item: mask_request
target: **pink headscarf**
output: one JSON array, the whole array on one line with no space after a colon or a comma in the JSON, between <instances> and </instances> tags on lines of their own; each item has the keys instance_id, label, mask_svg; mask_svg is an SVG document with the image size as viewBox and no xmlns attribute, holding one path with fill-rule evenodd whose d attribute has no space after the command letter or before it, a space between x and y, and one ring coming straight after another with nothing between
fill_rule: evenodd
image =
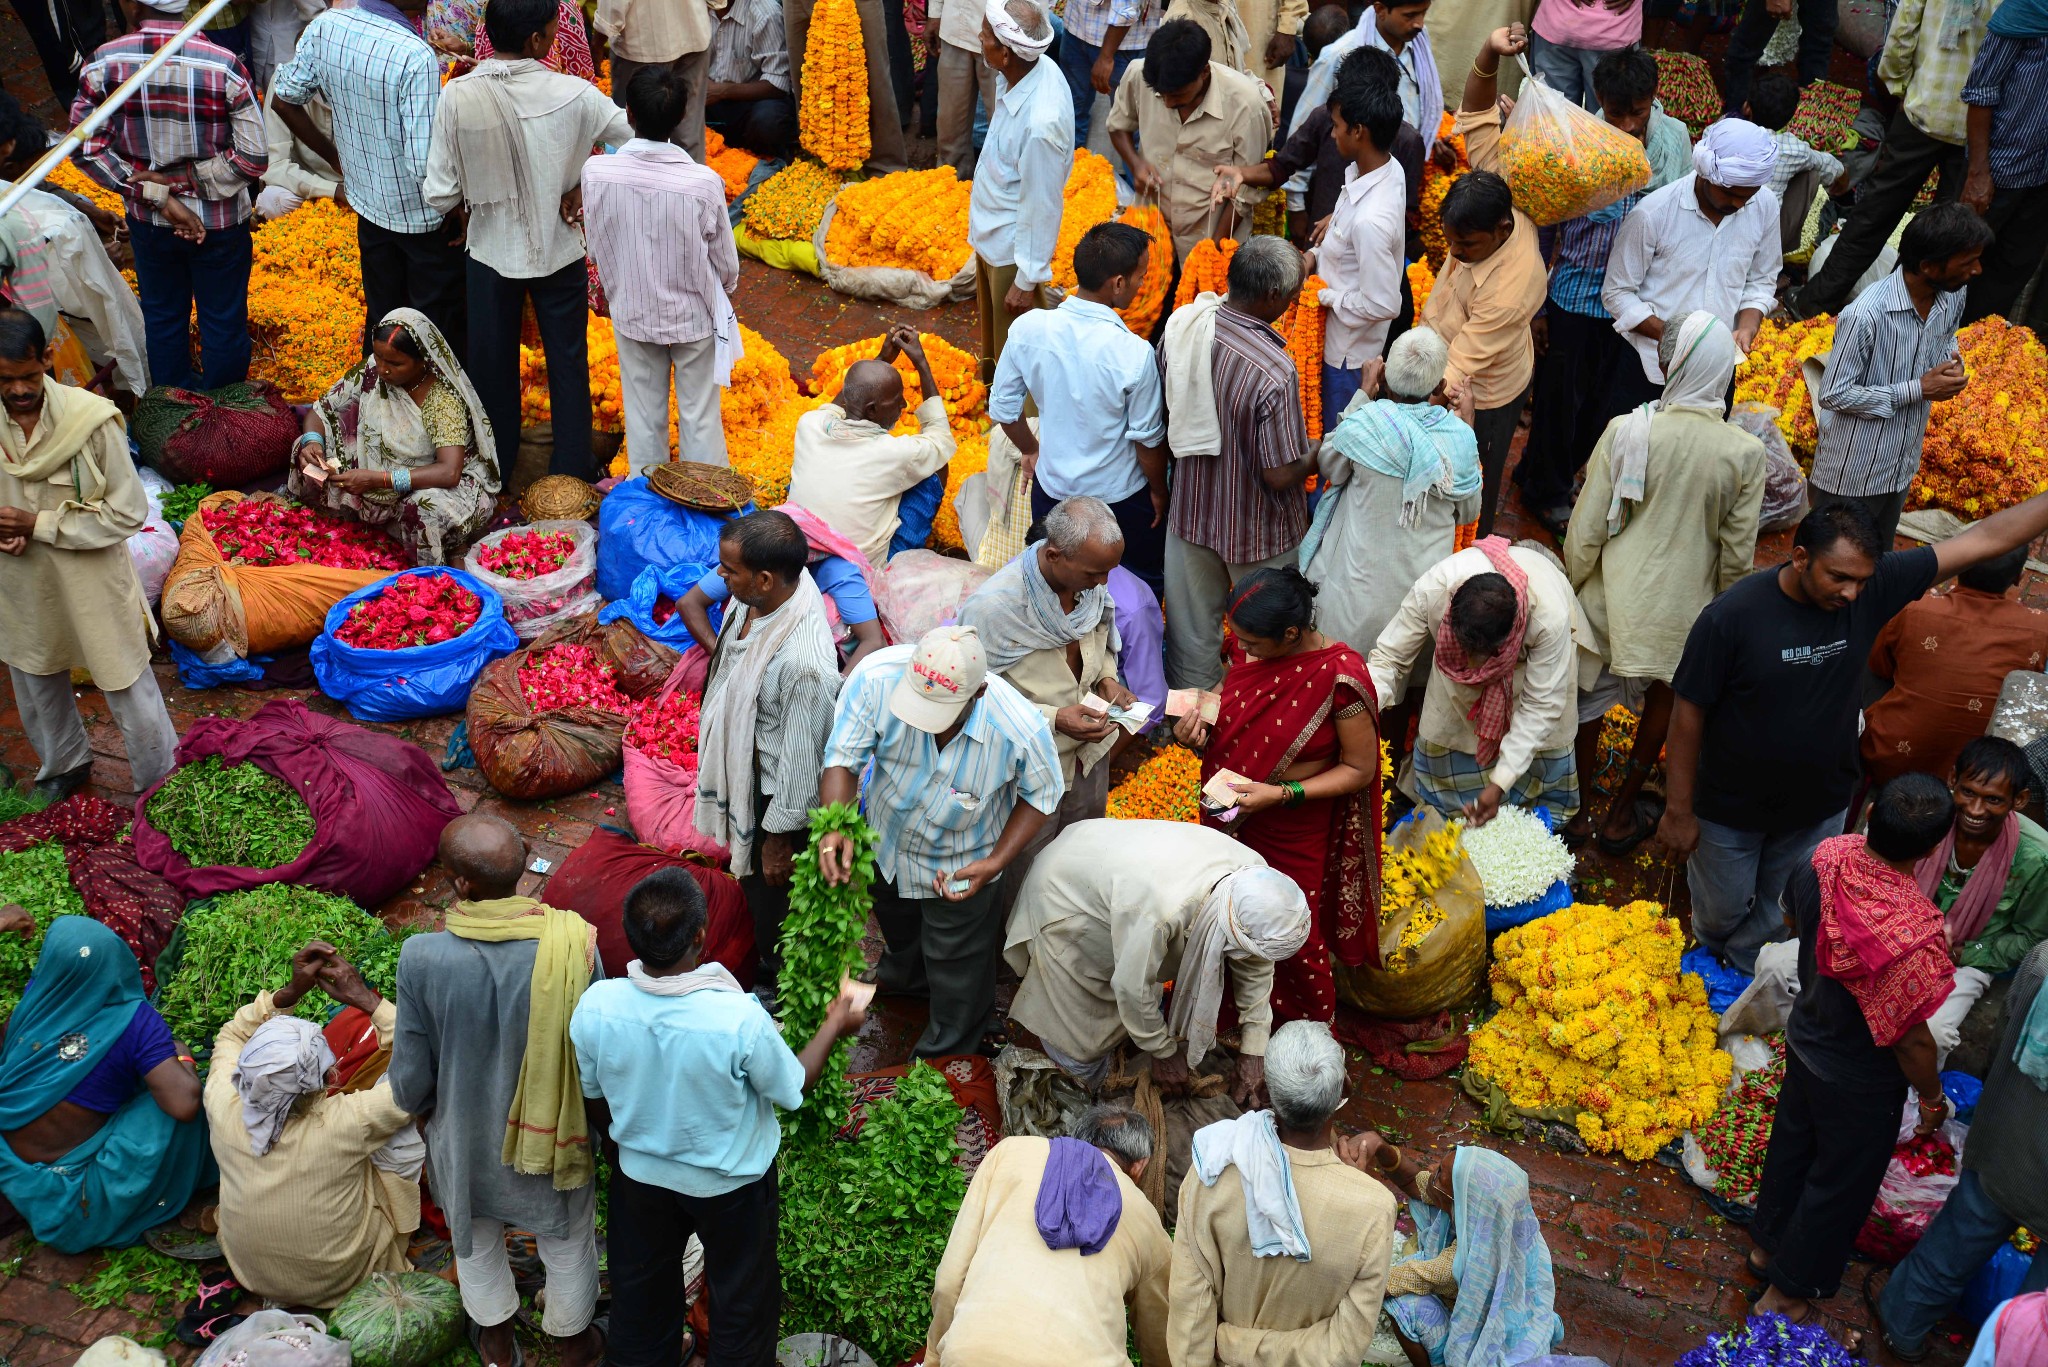
<instances>
[{"instance_id":1,"label":"pink headscarf","mask_svg":"<svg viewBox=\"0 0 2048 1367\"><path fill-rule=\"evenodd\" d=\"M1995 1367L2028 1367L2048 1361L2048 1292L2035 1292L2017 1296L2008 1301L1998 1316L1995 1332Z\"/></svg>"}]
</instances>

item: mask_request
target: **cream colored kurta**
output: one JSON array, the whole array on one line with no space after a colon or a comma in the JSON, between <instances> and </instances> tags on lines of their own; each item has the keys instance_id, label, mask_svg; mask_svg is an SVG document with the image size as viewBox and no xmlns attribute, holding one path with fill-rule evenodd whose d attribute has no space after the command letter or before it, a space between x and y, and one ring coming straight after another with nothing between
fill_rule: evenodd
<instances>
[{"instance_id":1,"label":"cream colored kurta","mask_svg":"<svg viewBox=\"0 0 2048 1367\"><path fill-rule=\"evenodd\" d=\"M0 555L0 661L33 675L50 675L85 667L100 688L114 692L132 686L149 664L150 614L125 540L141 530L148 517L147 496L132 464L123 422L115 416L88 438L88 451L105 476L106 492L98 499L80 502L74 482L75 461L51 479L25 483L0 468L0 504L36 513L36 526L23 555ZM21 428L0 409L0 444L14 460L34 455L53 429L46 410L33 439L25 442Z\"/></svg>"},{"instance_id":2,"label":"cream colored kurta","mask_svg":"<svg viewBox=\"0 0 2048 1367\"><path fill-rule=\"evenodd\" d=\"M290 1305L332 1307L373 1272L406 1272L408 1236L419 1224L419 1185L373 1166L370 1157L411 1120L382 1081L365 1091L319 1098L289 1120L276 1145L260 1158L252 1151L233 1077L240 1054L257 1027L278 1013L267 990L241 1009L218 1035L208 1073L204 1101L214 1157L220 1168L220 1241L236 1279L253 1294ZM385 999L372 1016L380 1047L389 1048L396 1017L395 1004Z\"/></svg>"},{"instance_id":3,"label":"cream colored kurta","mask_svg":"<svg viewBox=\"0 0 2048 1367\"><path fill-rule=\"evenodd\" d=\"M1599 651L1617 677L1671 681L1695 618L1714 597L1751 571L1768 463L1762 442L1732 424L1695 410L1674 410L1653 416L1643 501L1625 504L1627 521L1617 536L1607 535L1607 516L1613 488L1612 443L1621 417L1612 421L1595 446L1563 548L1566 565Z\"/></svg>"},{"instance_id":4,"label":"cream colored kurta","mask_svg":"<svg viewBox=\"0 0 2048 1367\"><path fill-rule=\"evenodd\" d=\"M956 447L941 396L925 398L914 413L919 430L913 435L893 435L871 422L849 419L837 403L826 403L797 419L788 499L822 518L835 532L856 544L877 570L887 564L890 543L900 523L899 508L901 495L948 464Z\"/></svg>"},{"instance_id":5,"label":"cream colored kurta","mask_svg":"<svg viewBox=\"0 0 2048 1367\"><path fill-rule=\"evenodd\" d=\"M1120 727L1099 742L1085 743L1056 729L1054 716L1063 707L1076 706L1104 680L1115 680L1117 660L1108 643L1114 614L1106 610L1101 623L1078 641L1082 666L1078 677L1070 666L1065 649L1032 651L1000 674L1019 691L1044 715L1059 750L1063 776L1071 787L1078 775L1090 774L1114 744Z\"/></svg>"},{"instance_id":6,"label":"cream colored kurta","mask_svg":"<svg viewBox=\"0 0 2048 1367\"><path fill-rule=\"evenodd\" d=\"M1263 80L1263 43L1254 51L1246 23L1238 6L1231 0L1171 0L1164 12L1162 23L1186 18L1197 24L1210 37L1212 61Z\"/></svg>"},{"instance_id":7,"label":"cream colored kurta","mask_svg":"<svg viewBox=\"0 0 2048 1367\"><path fill-rule=\"evenodd\" d=\"M1010 1016L1075 1062L1101 1059L1126 1038L1148 1055L1166 1058L1185 1042L1172 1035L1160 1005L1163 985L1177 977L1189 927L1217 883L1238 870L1266 866L1265 859L1232 837L1192 823L1095 819L1072 824L1037 856L1018 893L1005 944L1006 962L1023 977ZM1241 1027L1242 1052L1263 1056L1273 1020L1269 999L1274 969L1268 960L1229 960L1227 968Z\"/></svg>"},{"instance_id":8,"label":"cream colored kurta","mask_svg":"<svg viewBox=\"0 0 2048 1367\"><path fill-rule=\"evenodd\" d=\"M1274 131L1265 88L1259 80L1211 60L1209 90L1184 120L1144 81L1142 57L1131 63L1115 92L1107 130L1135 134L1141 155L1157 169L1165 183L1159 199L1180 260L1199 242L1210 235L1217 215L1209 200L1217 165L1254 163L1263 158ZM1246 187L1237 197L1241 236L1248 231L1249 217L1267 192L1263 187Z\"/></svg>"},{"instance_id":9,"label":"cream colored kurta","mask_svg":"<svg viewBox=\"0 0 2048 1367\"><path fill-rule=\"evenodd\" d=\"M1285 1148L1311 1254L1306 1264L1285 1256L1255 1258L1248 1238L1243 1190L1235 1167L1226 1169L1211 1187L1192 1175L1181 1186L1170 1287L1171 1309L1169 1344L1175 1367L1329 1367L1360 1362L1374 1336L1388 1274L1397 1204L1378 1181L1340 1162L1332 1150L1307 1151Z\"/></svg>"},{"instance_id":10,"label":"cream colored kurta","mask_svg":"<svg viewBox=\"0 0 2048 1367\"><path fill-rule=\"evenodd\" d=\"M1015 1135L999 1142L986 1156L967 1191L936 1274L924 1361L927 1367L1046 1367L1127 1367L1127 1322L1143 1367L1169 1367L1166 1339L1168 1274L1173 1248L1148 1197L1112 1166L1123 1204L1116 1229L1104 1249L1084 1257L1078 1249L1049 1250L1036 1225L1035 1205L1050 1153L1049 1139Z\"/></svg>"},{"instance_id":11,"label":"cream colored kurta","mask_svg":"<svg viewBox=\"0 0 2048 1367\"><path fill-rule=\"evenodd\" d=\"M1432 493L1424 496L1413 528L1398 525L1403 505L1403 481L1354 462L1324 440L1318 454L1318 469L1329 488L1344 488L1317 552L1304 573L1317 584L1316 623L1325 635L1367 655L1418 577L1454 552L1457 526L1476 521L1482 497L1478 490L1462 499L1447 499ZM1383 699L1390 706L1399 699Z\"/></svg>"},{"instance_id":12,"label":"cream colored kurta","mask_svg":"<svg viewBox=\"0 0 2048 1367\"><path fill-rule=\"evenodd\" d=\"M1235 6L1250 39L1250 63L1261 67L1265 60L1265 52L1275 30L1292 35L1299 35L1309 13L1308 0L1235 0ZM1285 70L1284 66L1256 71L1277 95L1284 88Z\"/></svg>"}]
</instances>

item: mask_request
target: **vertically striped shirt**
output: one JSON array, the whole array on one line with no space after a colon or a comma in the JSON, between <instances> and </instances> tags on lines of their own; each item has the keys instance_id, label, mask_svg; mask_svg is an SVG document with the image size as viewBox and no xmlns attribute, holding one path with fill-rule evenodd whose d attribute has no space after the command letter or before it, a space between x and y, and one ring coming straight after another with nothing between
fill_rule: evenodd
<instances>
[{"instance_id":1,"label":"vertically striped shirt","mask_svg":"<svg viewBox=\"0 0 2048 1367\"><path fill-rule=\"evenodd\" d=\"M2048 183L2048 37L2014 38L1991 31L1985 38L1961 95L1965 104L1993 109L1987 160L1994 186L2003 189L2024 189Z\"/></svg>"},{"instance_id":2,"label":"vertically striped shirt","mask_svg":"<svg viewBox=\"0 0 2048 1367\"><path fill-rule=\"evenodd\" d=\"M1294 550L1305 536L1309 519L1305 491L1300 485L1279 493L1266 487L1261 473L1305 457L1309 453L1296 366L1278 333L1267 324L1226 305L1216 311L1212 371L1221 447L1216 456L1186 456L1173 459L1169 527L1183 540L1209 548L1230 564L1252 563Z\"/></svg>"},{"instance_id":3,"label":"vertically striped shirt","mask_svg":"<svg viewBox=\"0 0 2048 1367\"><path fill-rule=\"evenodd\" d=\"M889 647L866 658L841 690L822 762L825 768L844 767L858 775L875 761L866 781L862 807L877 836L876 871L907 897L937 897L936 880L990 854L1019 800L1050 816L1065 792L1061 763L1049 726L1041 713L1014 686L990 674L985 693L974 703L960 732L941 750L934 736L902 722L889 708L889 695L905 672L914 646Z\"/></svg>"},{"instance_id":4,"label":"vertically striped shirt","mask_svg":"<svg viewBox=\"0 0 2048 1367\"><path fill-rule=\"evenodd\" d=\"M1967 294L1960 290L1939 293L1923 321L1911 300L1901 267L1858 297L1837 318L1832 352L1817 405L1819 438L1810 481L1827 493L1850 495L1888 494L1907 488L1919 466L1930 403L1922 394L1920 375L1955 355L1955 334Z\"/></svg>"},{"instance_id":5,"label":"vertically striped shirt","mask_svg":"<svg viewBox=\"0 0 2048 1367\"><path fill-rule=\"evenodd\" d=\"M675 145L635 138L614 155L590 158L582 169L587 249L603 281L617 335L641 342L669 345L703 340L715 333L720 299L737 287L739 270L720 176Z\"/></svg>"}]
</instances>

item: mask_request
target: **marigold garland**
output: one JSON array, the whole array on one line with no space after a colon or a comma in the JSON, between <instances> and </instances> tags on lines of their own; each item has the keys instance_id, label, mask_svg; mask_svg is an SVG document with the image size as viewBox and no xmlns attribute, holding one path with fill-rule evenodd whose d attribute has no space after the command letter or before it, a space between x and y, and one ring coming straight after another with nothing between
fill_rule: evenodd
<instances>
[{"instance_id":1,"label":"marigold garland","mask_svg":"<svg viewBox=\"0 0 2048 1367\"><path fill-rule=\"evenodd\" d=\"M1239 244L1235 238L1204 239L1191 248L1182 266L1180 280L1175 292L1174 304L1176 308L1191 302L1202 293L1227 294L1227 272L1229 263Z\"/></svg>"},{"instance_id":2,"label":"marigold garland","mask_svg":"<svg viewBox=\"0 0 2048 1367\"><path fill-rule=\"evenodd\" d=\"M1082 235L1095 225L1112 220L1118 215L1115 172L1106 158L1082 148L1075 151L1073 167L1063 191L1064 202L1059 233L1051 266L1052 283L1070 294L1079 286L1072 265L1073 253Z\"/></svg>"},{"instance_id":3,"label":"marigold garland","mask_svg":"<svg viewBox=\"0 0 2048 1367\"><path fill-rule=\"evenodd\" d=\"M931 170L898 172L844 186L833 202L833 221L826 238L826 251L835 265L857 267L896 267L920 272L936 280L949 280L972 262L967 232L971 182L960 181L950 166Z\"/></svg>"},{"instance_id":4,"label":"marigold garland","mask_svg":"<svg viewBox=\"0 0 2048 1367\"><path fill-rule=\"evenodd\" d=\"M1311 275L1304 281L1295 303L1274 327L1287 342L1288 349L1296 365L1301 404L1306 426L1306 435L1311 442L1321 441L1324 431L1324 415L1322 409L1322 376L1325 328L1324 310L1319 301L1319 294L1327 285L1320 277Z\"/></svg>"},{"instance_id":5,"label":"marigold garland","mask_svg":"<svg viewBox=\"0 0 2048 1367\"><path fill-rule=\"evenodd\" d=\"M1171 232L1161 211L1156 205L1138 204L1128 208L1119 216L1118 221L1145 230L1151 240L1144 282L1140 292L1120 314L1127 327L1140 338L1149 338L1157 324L1165 306L1167 289L1172 277L1174 254Z\"/></svg>"},{"instance_id":6,"label":"marigold garland","mask_svg":"<svg viewBox=\"0 0 2048 1367\"><path fill-rule=\"evenodd\" d=\"M956 438L963 439L982 433L988 427L985 411L987 388L981 381L977 359L933 333L919 334L928 363L939 386ZM837 395L847 370L857 361L877 357L885 339L877 336L829 349L817 357L811 371L811 391L827 400ZM903 378L906 408L896 432L915 432L914 408L925 398L909 357L899 355L893 363Z\"/></svg>"},{"instance_id":7,"label":"marigold garland","mask_svg":"<svg viewBox=\"0 0 2048 1367\"><path fill-rule=\"evenodd\" d=\"M1161 747L1109 793L1106 816L1114 819L1198 822L1201 757L1189 748L1175 744Z\"/></svg>"},{"instance_id":8,"label":"marigold garland","mask_svg":"<svg viewBox=\"0 0 2048 1367\"><path fill-rule=\"evenodd\" d=\"M312 403L361 358L364 309L356 215L327 199L313 199L291 213L258 226L254 232L248 303L250 331L254 344L249 377L271 381L294 403Z\"/></svg>"},{"instance_id":9,"label":"marigold garland","mask_svg":"<svg viewBox=\"0 0 2048 1367\"><path fill-rule=\"evenodd\" d=\"M1435 282L1435 271L1426 257L1409 264L1405 270L1411 291L1414 315L1419 318Z\"/></svg>"},{"instance_id":10,"label":"marigold garland","mask_svg":"<svg viewBox=\"0 0 2048 1367\"><path fill-rule=\"evenodd\" d=\"M810 240L826 209L843 186L840 178L816 163L798 159L768 178L748 197L743 217L744 227L759 238L777 240Z\"/></svg>"},{"instance_id":11,"label":"marigold garland","mask_svg":"<svg viewBox=\"0 0 2048 1367\"><path fill-rule=\"evenodd\" d=\"M68 160L58 163L45 178L44 185L47 189L67 191L84 197L97 208L118 218L126 215L126 207L123 197L117 192L103 187L74 163Z\"/></svg>"},{"instance_id":12,"label":"marigold garland","mask_svg":"<svg viewBox=\"0 0 2048 1367\"><path fill-rule=\"evenodd\" d=\"M1471 169L1463 136L1453 136L1455 117L1446 112L1439 126L1438 142L1448 143L1455 153L1455 165L1447 172L1439 166L1434 156L1425 158L1419 203L1420 231L1426 259L1433 272L1441 270L1447 251L1441 220L1442 201L1451 184ZM1418 299L1416 309L1418 316L1421 305Z\"/></svg>"},{"instance_id":13,"label":"marigold garland","mask_svg":"<svg viewBox=\"0 0 2048 1367\"><path fill-rule=\"evenodd\" d=\"M742 149L728 145L716 130L707 128L705 132L706 146L706 163L719 174L724 185L726 201L729 205L744 193L760 158Z\"/></svg>"},{"instance_id":14,"label":"marigold garland","mask_svg":"<svg viewBox=\"0 0 2048 1367\"><path fill-rule=\"evenodd\" d=\"M800 83L799 130L801 146L833 170L851 171L866 163L871 151L868 64L859 11L854 0L821 0L813 10L805 44Z\"/></svg>"}]
</instances>

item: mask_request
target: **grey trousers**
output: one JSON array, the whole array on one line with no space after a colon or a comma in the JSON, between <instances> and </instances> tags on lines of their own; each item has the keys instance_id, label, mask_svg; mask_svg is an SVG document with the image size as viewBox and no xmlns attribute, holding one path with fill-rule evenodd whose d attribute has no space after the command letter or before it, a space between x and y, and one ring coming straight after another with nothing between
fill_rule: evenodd
<instances>
[{"instance_id":1,"label":"grey trousers","mask_svg":"<svg viewBox=\"0 0 2048 1367\"><path fill-rule=\"evenodd\" d=\"M1799 864L1810 860L1820 841L1841 833L1847 813L1842 810L1803 830L1772 834L1739 830L1700 819L1700 840L1686 867L1693 904L1693 929L1699 943L1746 974L1756 974L1756 954L1763 946L1789 937L1782 897L1790 875Z\"/></svg>"},{"instance_id":2,"label":"grey trousers","mask_svg":"<svg viewBox=\"0 0 2048 1367\"><path fill-rule=\"evenodd\" d=\"M92 752L68 672L37 677L9 665L8 672L25 733L41 764L37 780L55 777L92 763ZM178 739L152 671L146 668L130 687L101 692L122 734L135 790L142 793L171 770Z\"/></svg>"},{"instance_id":3,"label":"grey trousers","mask_svg":"<svg viewBox=\"0 0 2048 1367\"><path fill-rule=\"evenodd\" d=\"M1165 550L1166 674L1171 687L1215 690L1224 676L1222 616L1231 584L1251 570L1295 563L1295 549L1261 561L1239 564L1227 562L1212 549L1182 539L1168 527Z\"/></svg>"},{"instance_id":4,"label":"grey trousers","mask_svg":"<svg viewBox=\"0 0 2048 1367\"><path fill-rule=\"evenodd\" d=\"M691 342L668 344L641 342L619 334L615 336L620 371L626 448L633 477L669 460L669 395L673 392L677 415L679 459L721 466L729 465L720 407L720 388L714 378L716 339L712 336Z\"/></svg>"},{"instance_id":5,"label":"grey trousers","mask_svg":"<svg viewBox=\"0 0 2048 1367\"><path fill-rule=\"evenodd\" d=\"M978 157L972 141L977 91L983 107L992 111L996 96L996 76L978 51L970 51L942 40L937 43L938 114L936 119L939 163L952 166L963 180L971 177Z\"/></svg>"},{"instance_id":6,"label":"grey trousers","mask_svg":"<svg viewBox=\"0 0 2048 1367\"><path fill-rule=\"evenodd\" d=\"M997 886L996 911L999 924L1006 928L1020 888L1036 857L1067 827L1078 822L1105 816L1111 763L1106 755L1097 761L1092 771L1069 779L1059 806L1032 840L1005 870Z\"/></svg>"},{"instance_id":7,"label":"grey trousers","mask_svg":"<svg viewBox=\"0 0 2048 1367\"><path fill-rule=\"evenodd\" d=\"M908 169L907 146L895 97L889 62L886 20L881 0L857 0L868 69L871 150L866 169L873 175ZM792 75L799 111L802 107L802 69L814 0L783 0Z\"/></svg>"},{"instance_id":8,"label":"grey trousers","mask_svg":"<svg viewBox=\"0 0 2048 1367\"><path fill-rule=\"evenodd\" d=\"M886 990L929 995L929 1020L912 1051L917 1059L974 1053L995 1004L995 958L1001 951L1004 924L995 911L995 899L1008 871L962 902L940 898L928 887L900 889L892 882L873 883L873 909L887 945L877 968L877 981Z\"/></svg>"},{"instance_id":9,"label":"grey trousers","mask_svg":"<svg viewBox=\"0 0 2048 1367\"><path fill-rule=\"evenodd\" d=\"M688 82L688 104L683 120L669 141L691 153L691 157L702 163L705 159L705 116L709 49L703 51L688 53L667 64L682 74ZM627 107L627 88L632 76L644 67L657 64L630 60L614 55L610 58L613 101L622 109Z\"/></svg>"}]
</instances>

